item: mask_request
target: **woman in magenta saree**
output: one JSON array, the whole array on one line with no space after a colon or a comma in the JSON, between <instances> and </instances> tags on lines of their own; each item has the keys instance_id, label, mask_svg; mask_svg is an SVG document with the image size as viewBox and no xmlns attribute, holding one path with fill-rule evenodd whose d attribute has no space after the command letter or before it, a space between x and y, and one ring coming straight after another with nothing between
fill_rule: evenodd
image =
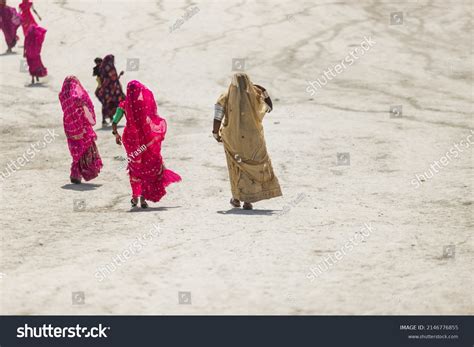
<instances>
[{"instance_id":1,"label":"woman in magenta saree","mask_svg":"<svg viewBox=\"0 0 474 347\"><path fill-rule=\"evenodd\" d=\"M93 129L96 122L96 118L93 105L86 90L82 86L78 79L74 76L68 76L64 81L59 97L62 109L64 114L63 121L69 149L73 160L70 175L71 183L80 184L83 177L85 181L92 180L98 176L103 165L101 158L95 143L97 136Z\"/></svg>"},{"instance_id":2,"label":"woman in magenta saree","mask_svg":"<svg viewBox=\"0 0 474 347\"><path fill-rule=\"evenodd\" d=\"M127 153L128 168L132 190L132 207L137 206L139 196L142 209L148 207L146 200L157 202L166 194L165 188L172 183L181 181L181 177L164 166L161 150L162 145L167 129L166 119L161 118L157 111L157 106L152 92L138 81L130 81L127 86L127 91L125 100L121 102L114 117L112 125L117 144L123 143ZM123 140L117 132L117 125L124 113L126 117L126 126L123 133Z\"/></svg>"},{"instance_id":3,"label":"woman in magenta saree","mask_svg":"<svg viewBox=\"0 0 474 347\"><path fill-rule=\"evenodd\" d=\"M11 53L13 48L16 44L18 40L17 30L20 25L20 17L17 12L15 8L6 5L6 0L0 0L0 30L2 30L4 34L7 47L7 53Z\"/></svg>"},{"instance_id":4,"label":"woman in magenta saree","mask_svg":"<svg viewBox=\"0 0 474 347\"><path fill-rule=\"evenodd\" d=\"M38 14L34 8L33 3L28 0L22 0L22 1L19 6L20 12L21 23L24 35L26 37L28 30L31 25L37 25L36 21L31 12L31 10L37 15L40 20L41 20L41 18Z\"/></svg>"},{"instance_id":5,"label":"woman in magenta saree","mask_svg":"<svg viewBox=\"0 0 474 347\"><path fill-rule=\"evenodd\" d=\"M47 74L47 70L44 66L41 59L41 52L46 33L46 29L43 28L36 25L31 25L28 30L25 40L24 51L24 55L26 58L29 68L29 72L32 77L32 84L36 83L35 82L35 76L38 83L39 81L39 77L45 77Z\"/></svg>"}]
</instances>

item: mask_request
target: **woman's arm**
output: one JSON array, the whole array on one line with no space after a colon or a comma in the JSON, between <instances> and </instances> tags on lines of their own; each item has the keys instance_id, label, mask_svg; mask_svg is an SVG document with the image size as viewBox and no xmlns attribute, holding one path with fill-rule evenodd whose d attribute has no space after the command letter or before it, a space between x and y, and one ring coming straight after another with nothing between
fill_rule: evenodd
<instances>
[{"instance_id":1,"label":"woman's arm","mask_svg":"<svg viewBox=\"0 0 474 347\"><path fill-rule=\"evenodd\" d=\"M265 88L259 85L254 84L254 86L258 88L262 93L262 97L264 98L264 101L268 107L268 113L269 113L273 110L273 106L272 101L268 93Z\"/></svg>"},{"instance_id":2,"label":"woman's arm","mask_svg":"<svg viewBox=\"0 0 474 347\"><path fill-rule=\"evenodd\" d=\"M122 143L120 134L117 131L117 125L116 123L112 123L112 127L113 131L111 132L115 135L116 143L119 145L123 144Z\"/></svg>"},{"instance_id":3,"label":"woman's arm","mask_svg":"<svg viewBox=\"0 0 474 347\"><path fill-rule=\"evenodd\" d=\"M219 134L219 132L221 125L221 121L215 120L214 119L213 126L213 132L212 130L213 135L217 142L222 142L222 140Z\"/></svg>"},{"instance_id":4,"label":"woman's arm","mask_svg":"<svg viewBox=\"0 0 474 347\"><path fill-rule=\"evenodd\" d=\"M215 104L215 111L213 124L213 128L212 132L214 137L218 142L222 142L222 140L219 134L219 131L221 126L222 120L224 117L224 109L222 105L218 103L219 104Z\"/></svg>"},{"instance_id":5,"label":"woman's arm","mask_svg":"<svg viewBox=\"0 0 474 347\"><path fill-rule=\"evenodd\" d=\"M119 133L117 131L117 124L119 123L123 116L124 112L122 108L118 107L117 106L116 112L113 118L112 127L112 132L115 136L117 145L121 145L122 144L121 137Z\"/></svg>"},{"instance_id":6,"label":"woman's arm","mask_svg":"<svg viewBox=\"0 0 474 347\"><path fill-rule=\"evenodd\" d=\"M40 21L42 20L42 19L39 14L35 9L33 3L32 5L32 9L35 14L36 14Z\"/></svg>"}]
</instances>

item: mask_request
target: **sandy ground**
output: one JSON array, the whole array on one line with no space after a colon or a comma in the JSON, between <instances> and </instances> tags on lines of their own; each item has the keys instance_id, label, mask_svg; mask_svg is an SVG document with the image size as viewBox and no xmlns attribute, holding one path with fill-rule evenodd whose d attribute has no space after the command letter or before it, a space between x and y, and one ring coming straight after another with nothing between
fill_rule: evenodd
<instances>
[{"instance_id":1,"label":"sandy ground","mask_svg":"<svg viewBox=\"0 0 474 347\"><path fill-rule=\"evenodd\" d=\"M51 130L59 135L22 167L1 181L1 314L473 314L473 244L472 145L462 151L417 188L411 180L429 170L431 164L472 133L472 1L418 1L202 1L196 3L172 1L38 1L36 6L48 31L42 57L50 75L40 87L29 87L29 75L20 71L22 54L0 56L1 107L0 168L6 174L6 167ZM99 149L106 166L98 179L78 187L68 184L70 157L62 128L62 114L57 96L65 75L75 74L89 91L100 116L100 105L93 95L95 81L91 74L94 57L114 53L118 70L127 70L127 59L139 59L138 70L125 72L123 84L136 78L154 90L160 114L168 120L169 130L163 152L167 166L182 175L183 183L170 187L168 196L148 210L129 212L130 187L123 167L124 149L116 145L110 130L97 128ZM273 98L276 109L265 118L266 143L285 196L257 204L253 213L229 209L230 190L223 149L210 135L214 102L230 81L233 59L242 59L254 82L266 86ZM377 44L335 77L313 98L306 90L308 83L342 60L369 35ZM135 254L122 255L115 270L104 278L96 272L131 247ZM338 257L317 277L308 274L326 259ZM199 8L170 34L170 27L194 7ZM337 165L338 153L349 153L351 165ZM359 242L341 256L337 251L356 237ZM390 108L401 104L402 118L390 117ZM146 240L139 238L155 227L160 229ZM371 227L372 233L361 231L366 223ZM403 12L403 23L398 18L393 12Z\"/></svg>"}]
</instances>

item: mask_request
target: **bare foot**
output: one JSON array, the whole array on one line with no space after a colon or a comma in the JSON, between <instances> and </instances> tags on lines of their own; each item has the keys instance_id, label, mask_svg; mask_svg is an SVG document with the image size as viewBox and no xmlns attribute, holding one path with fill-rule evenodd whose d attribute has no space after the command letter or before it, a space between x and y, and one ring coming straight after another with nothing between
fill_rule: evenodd
<instances>
[{"instance_id":1,"label":"bare foot","mask_svg":"<svg viewBox=\"0 0 474 347\"><path fill-rule=\"evenodd\" d=\"M237 199L231 198L230 203L233 207L238 208L241 206L240 203L241 202Z\"/></svg>"},{"instance_id":2,"label":"bare foot","mask_svg":"<svg viewBox=\"0 0 474 347\"><path fill-rule=\"evenodd\" d=\"M251 203L245 202L244 201L243 208L245 210L251 210L253 209L253 205Z\"/></svg>"},{"instance_id":3,"label":"bare foot","mask_svg":"<svg viewBox=\"0 0 474 347\"><path fill-rule=\"evenodd\" d=\"M71 183L76 184L81 184L81 179L75 178L70 177L70 179Z\"/></svg>"},{"instance_id":4,"label":"bare foot","mask_svg":"<svg viewBox=\"0 0 474 347\"><path fill-rule=\"evenodd\" d=\"M140 203L142 208L145 209L149 207L146 201L143 197L140 197Z\"/></svg>"}]
</instances>

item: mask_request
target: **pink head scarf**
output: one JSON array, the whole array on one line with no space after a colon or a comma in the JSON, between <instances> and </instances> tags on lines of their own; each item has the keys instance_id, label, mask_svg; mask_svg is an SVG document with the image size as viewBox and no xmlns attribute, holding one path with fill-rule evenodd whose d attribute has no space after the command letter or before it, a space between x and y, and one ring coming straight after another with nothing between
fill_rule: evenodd
<instances>
[{"instance_id":1,"label":"pink head scarf","mask_svg":"<svg viewBox=\"0 0 474 347\"><path fill-rule=\"evenodd\" d=\"M167 128L166 120L159 116L155 99L153 93L149 89L139 82L134 80L128 83L126 99L119 104L125 111L127 122L123 135L123 143L127 152L129 160L128 170L131 176L141 180L142 190L142 195L145 199L153 201L158 201L166 194L165 187L170 184L181 180L180 176L170 170L165 169L161 153L161 146L166 134Z\"/></svg>"},{"instance_id":2,"label":"pink head scarf","mask_svg":"<svg viewBox=\"0 0 474 347\"><path fill-rule=\"evenodd\" d=\"M134 152L138 147L146 146L146 152L153 156L161 157L161 144L165 137L167 129L166 121L158 115L156 103L152 92L138 81L130 81L127 86L127 93L126 100L120 103L125 112L127 123L123 141L128 152Z\"/></svg>"}]
</instances>

